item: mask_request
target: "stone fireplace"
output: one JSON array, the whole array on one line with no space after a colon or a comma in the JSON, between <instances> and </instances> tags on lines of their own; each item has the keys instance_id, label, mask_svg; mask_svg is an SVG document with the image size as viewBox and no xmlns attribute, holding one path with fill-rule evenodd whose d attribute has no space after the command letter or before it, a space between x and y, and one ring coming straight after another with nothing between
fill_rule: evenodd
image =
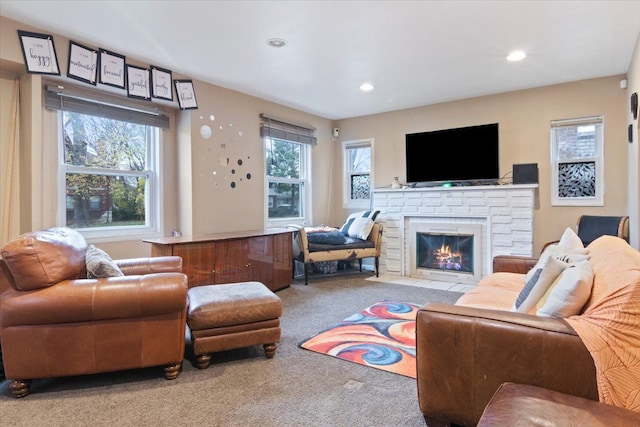
<instances>
[{"instance_id":1,"label":"stone fireplace","mask_svg":"<svg viewBox=\"0 0 640 427\"><path fill-rule=\"evenodd\" d=\"M533 222L536 184L441 188L437 187L374 190L373 208L381 211L378 220L384 224L380 262L380 273L385 274L467 284L475 284L482 277L492 272L492 260L495 255L516 255L531 256L533 248ZM426 243L431 254L418 255L418 248ZM464 250L462 254L452 254L460 249ZM438 248L437 239L441 241Z\"/></svg>"}]
</instances>

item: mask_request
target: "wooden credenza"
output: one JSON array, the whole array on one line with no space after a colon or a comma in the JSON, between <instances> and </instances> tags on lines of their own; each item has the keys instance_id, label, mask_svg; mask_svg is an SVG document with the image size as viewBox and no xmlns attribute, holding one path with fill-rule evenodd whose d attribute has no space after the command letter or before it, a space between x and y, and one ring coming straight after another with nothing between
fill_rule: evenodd
<instances>
[{"instance_id":1,"label":"wooden credenza","mask_svg":"<svg viewBox=\"0 0 640 427\"><path fill-rule=\"evenodd\" d=\"M243 232L222 233L198 236L157 238L143 240L152 245L152 256L162 256L173 255L183 257L183 271L188 277L189 287L247 281L258 281L264 283L270 290L275 291L288 287L292 281L292 231L284 228L269 229Z\"/></svg>"}]
</instances>

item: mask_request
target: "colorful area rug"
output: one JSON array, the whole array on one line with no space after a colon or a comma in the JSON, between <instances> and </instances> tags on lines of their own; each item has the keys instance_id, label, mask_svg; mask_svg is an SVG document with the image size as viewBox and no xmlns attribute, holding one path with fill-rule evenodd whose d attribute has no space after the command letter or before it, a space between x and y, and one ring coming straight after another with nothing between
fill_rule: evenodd
<instances>
[{"instance_id":1,"label":"colorful area rug","mask_svg":"<svg viewBox=\"0 0 640 427\"><path fill-rule=\"evenodd\" d=\"M415 345L415 321L417 312L420 305L415 304L384 300L375 304L335 325L311 337L301 341L298 345L305 349L413 378L416 378Z\"/></svg>"}]
</instances>

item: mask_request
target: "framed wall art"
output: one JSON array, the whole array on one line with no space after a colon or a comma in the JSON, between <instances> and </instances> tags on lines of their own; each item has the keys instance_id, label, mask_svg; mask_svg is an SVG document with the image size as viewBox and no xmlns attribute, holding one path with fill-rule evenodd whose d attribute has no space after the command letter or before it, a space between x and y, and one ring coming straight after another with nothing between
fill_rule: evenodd
<instances>
[{"instance_id":1,"label":"framed wall art","mask_svg":"<svg viewBox=\"0 0 640 427\"><path fill-rule=\"evenodd\" d=\"M126 64L127 76L127 93L129 97L141 99L150 100L150 76L149 69Z\"/></svg>"},{"instance_id":2,"label":"framed wall art","mask_svg":"<svg viewBox=\"0 0 640 427\"><path fill-rule=\"evenodd\" d=\"M174 80L176 91L177 96L180 109L184 110L191 109L197 109L198 107L193 84L192 80Z\"/></svg>"},{"instance_id":3,"label":"framed wall art","mask_svg":"<svg viewBox=\"0 0 640 427\"><path fill-rule=\"evenodd\" d=\"M171 71L153 65L150 66L151 72L151 94L153 98L155 98L173 101L172 75Z\"/></svg>"},{"instance_id":4,"label":"framed wall art","mask_svg":"<svg viewBox=\"0 0 640 427\"><path fill-rule=\"evenodd\" d=\"M635 92L631 95L630 103L631 107L631 111L633 115L634 120L638 118L638 94L639 93Z\"/></svg>"},{"instance_id":5,"label":"framed wall art","mask_svg":"<svg viewBox=\"0 0 640 427\"><path fill-rule=\"evenodd\" d=\"M99 74L99 82L106 85L113 86L118 88L125 89L125 56L112 52L103 49L99 49L99 62L100 66L98 76Z\"/></svg>"},{"instance_id":6,"label":"framed wall art","mask_svg":"<svg viewBox=\"0 0 640 427\"><path fill-rule=\"evenodd\" d=\"M67 76L80 81L94 85L98 84L97 83L98 55L98 51L82 45L73 41L69 41L69 56L68 61Z\"/></svg>"},{"instance_id":7,"label":"framed wall art","mask_svg":"<svg viewBox=\"0 0 640 427\"><path fill-rule=\"evenodd\" d=\"M39 74L60 75L59 67L54 43L52 35L36 33L18 30L19 37L25 62L26 69L28 73Z\"/></svg>"}]
</instances>

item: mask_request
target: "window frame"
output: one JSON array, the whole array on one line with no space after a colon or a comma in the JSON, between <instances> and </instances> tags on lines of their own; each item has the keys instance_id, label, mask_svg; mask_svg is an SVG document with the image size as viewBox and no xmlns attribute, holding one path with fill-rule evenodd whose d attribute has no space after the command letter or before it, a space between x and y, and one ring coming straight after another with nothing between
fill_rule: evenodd
<instances>
[{"instance_id":1,"label":"window frame","mask_svg":"<svg viewBox=\"0 0 640 427\"><path fill-rule=\"evenodd\" d=\"M262 139L263 141L263 165L265 166L264 195L265 199L264 208L264 221L265 227L282 227L288 224L293 223L312 224L312 219L311 213L312 207L311 186L310 179L312 171L311 168L312 164L311 159L312 145L305 143L296 141L292 141L285 138L275 137L264 135ZM292 144L297 144L300 148L300 163L299 168L300 178L295 178L272 177L268 174L268 170L266 166L268 139L279 140ZM298 183L301 187L300 193L302 214L296 217L276 218L273 219L269 217L269 209L270 205L269 188L269 183Z\"/></svg>"},{"instance_id":2,"label":"window frame","mask_svg":"<svg viewBox=\"0 0 640 427\"><path fill-rule=\"evenodd\" d=\"M147 127L146 138L146 157L145 161L146 169L142 171L113 169L68 165L65 161L65 154L63 121L64 111L58 109L56 113L58 160L58 174L57 189L59 196L57 200L57 225L66 228L66 212L67 204L66 177L67 173L87 173L112 176L142 176L146 177L145 202L145 225L125 226L95 227L73 228L89 240L95 242L117 242L135 240L146 238L160 237L162 228L162 217L159 212L162 205L162 180L160 171L161 159L162 129L158 127L149 125L141 125Z\"/></svg>"},{"instance_id":3,"label":"window frame","mask_svg":"<svg viewBox=\"0 0 640 427\"><path fill-rule=\"evenodd\" d=\"M551 206L604 206L604 115L599 115L578 118L552 121L550 128L550 152L551 186ZM575 163L577 162L595 162L595 196L573 197L559 197L559 168L562 163ZM570 127L588 126L586 125L596 125L596 152L594 157L583 157L572 159L559 160L559 144L556 129Z\"/></svg>"},{"instance_id":4,"label":"window frame","mask_svg":"<svg viewBox=\"0 0 640 427\"><path fill-rule=\"evenodd\" d=\"M367 209L371 206L371 202L373 194L374 184L373 174L374 166L374 138L367 138L363 139L342 141L342 161L343 169L342 178L343 208L350 209ZM351 179L352 173L349 159L348 150L358 148L363 148L367 146L370 150L370 168L368 172L370 179L370 190L368 199L355 199L351 198Z\"/></svg>"}]
</instances>

